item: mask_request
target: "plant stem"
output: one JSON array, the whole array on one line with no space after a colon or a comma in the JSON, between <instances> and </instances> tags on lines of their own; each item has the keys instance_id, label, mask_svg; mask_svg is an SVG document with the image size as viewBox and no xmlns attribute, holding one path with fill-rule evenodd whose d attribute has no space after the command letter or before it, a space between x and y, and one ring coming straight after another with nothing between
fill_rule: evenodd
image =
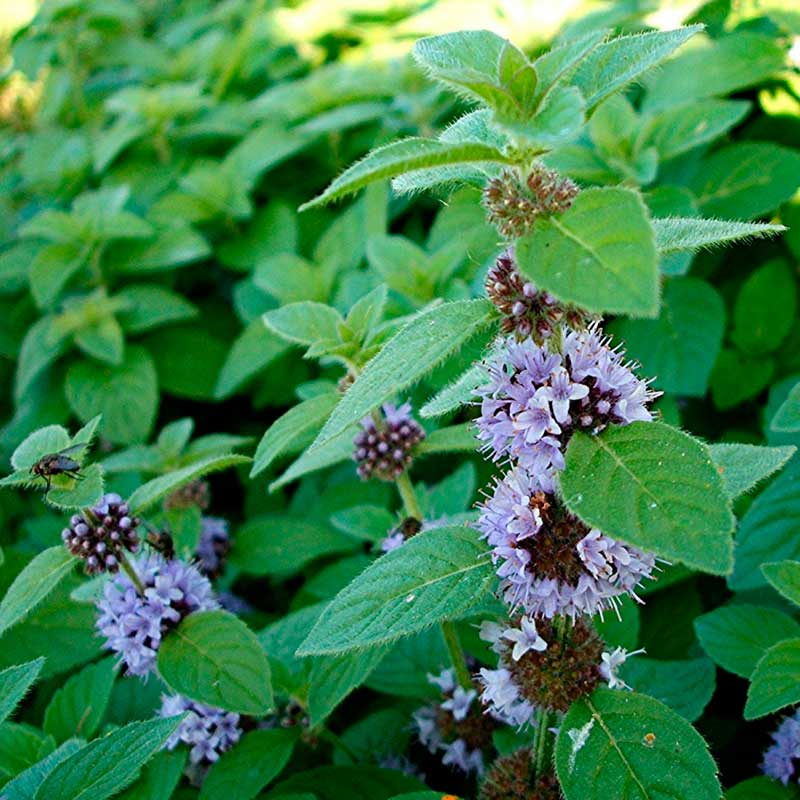
<instances>
[{"instance_id":1,"label":"plant stem","mask_svg":"<svg viewBox=\"0 0 800 800\"><path fill-rule=\"evenodd\" d=\"M408 473L405 471L396 478L396 484L404 506L406 515L422 521L422 511L414 489Z\"/></svg>"},{"instance_id":2,"label":"plant stem","mask_svg":"<svg viewBox=\"0 0 800 800\"><path fill-rule=\"evenodd\" d=\"M133 567L124 554L120 552L118 559L121 566L131 580L140 596L144 597L145 593L145 588L140 578Z\"/></svg>"},{"instance_id":3,"label":"plant stem","mask_svg":"<svg viewBox=\"0 0 800 800\"><path fill-rule=\"evenodd\" d=\"M441 628L451 661L453 665L458 683L466 689L472 688L472 682L469 670L457 631L452 621L442 621Z\"/></svg>"}]
</instances>

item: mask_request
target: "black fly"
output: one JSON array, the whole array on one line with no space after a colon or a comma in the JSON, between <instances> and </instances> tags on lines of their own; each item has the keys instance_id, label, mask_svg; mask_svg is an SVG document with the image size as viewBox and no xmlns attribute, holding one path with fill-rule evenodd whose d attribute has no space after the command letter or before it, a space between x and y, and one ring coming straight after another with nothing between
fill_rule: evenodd
<instances>
[{"instance_id":1,"label":"black fly","mask_svg":"<svg viewBox=\"0 0 800 800\"><path fill-rule=\"evenodd\" d=\"M80 443L66 448L55 453L43 455L30 469L30 473L35 476L43 478L46 483L46 492L50 491L53 476L65 475L76 480L82 478L79 474L80 463L74 459L88 444Z\"/></svg>"}]
</instances>

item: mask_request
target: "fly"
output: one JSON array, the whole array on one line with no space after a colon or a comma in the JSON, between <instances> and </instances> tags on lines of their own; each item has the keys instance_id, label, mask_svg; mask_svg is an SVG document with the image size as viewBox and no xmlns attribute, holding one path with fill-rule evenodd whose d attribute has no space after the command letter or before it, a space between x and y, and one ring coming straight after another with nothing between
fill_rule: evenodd
<instances>
[{"instance_id":1,"label":"fly","mask_svg":"<svg viewBox=\"0 0 800 800\"><path fill-rule=\"evenodd\" d=\"M50 491L53 477L59 475L65 475L76 480L81 478L79 472L81 464L72 457L78 455L88 444L80 443L63 449L55 453L43 455L30 469L30 474L45 479L46 485L45 493Z\"/></svg>"}]
</instances>

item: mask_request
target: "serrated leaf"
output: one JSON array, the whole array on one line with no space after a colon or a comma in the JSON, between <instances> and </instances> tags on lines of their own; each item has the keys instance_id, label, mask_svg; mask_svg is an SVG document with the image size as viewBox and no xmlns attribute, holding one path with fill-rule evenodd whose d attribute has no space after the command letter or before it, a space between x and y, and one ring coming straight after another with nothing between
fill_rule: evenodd
<instances>
[{"instance_id":1,"label":"serrated leaf","mask_svg":"<svg viewBox=\"0 0 800 800\"><path fill-rule=\"evenodd\" d=\"M144 766L138 779L130 787L117 797L115 795L115 800L162 800L166 797L172 797L172 793L179 783L183 774L189 754L183 747L172 751L161 751L151 758Z\"/></svg>"},{"instance_id":2,"label":"serrated leaf","mask_svg":"<svg viewBox=\"0 0 800 800\"><path fill-rule=\"evenodd\" d=\"M226 796L238 800L252 800L271 781L282 771L289 759L298 736L295 730L278 730L256 730L246 734L233 749L226 753L213 765L204 779L200 794L200 800L217 800Z\"/></svg>"},{"instance_id":3,"label":"serrated leaf","mask_svg":"<svg viewBox=\"0 0 800 800\"><path fill-rule=\"evenodd\" d=\"M50 548L40 553L26 565L24 569L18 574L0 602L0 635L23 619L57 587L78 561L63 545Z\"/></svg>"},{"instance_id":4,"label":"serrated leaf","mask_svg":"<svg viewBox=\"0 0 800 800\"><path fill-rule=\"evenodd\" d=\"M713 464L707 446L683 432L659 422L635 422L626 426L609 428L600 435L574 434L567 449L565 469L561 477L561 487L568 507L586 522L607 534L662 556L714 574L728 574L733 566L733 514L719 474Z\"/></svg>"},{"instance_id":5,"label":"serrated leaf","mask_svg":"<svg viewBox=\"0 0 800 800\"><path fill-rule=\"evenodd\" d=\"M35 800L103 800L117 793L134 780L142 766L157 752L182 721L180 717L132 722L99 739L93 741L57 765L41 784L35 796Z\"/></svg>"},{"instance_id":6,"label":"serrated leaf","mask_svg":"<svg viewBox=\"0 0 800 800\"><path fill-rule=\"evenodd\" d=\"M719 800L722 793L714 762L703 739L685 719L653 698L631 692L600 689L593 694L574 703L560 725L555 756L557 772L566 800L604 800L623 796L628 800L649 800L656 797L691 798L695 800Z\"/></svg>"},{"instance_id":7,"label":"serrated leaf","mask_svg":"<svg viewBox=\"0 0 800 800\"><path fill-rule=\"evenodd\" d=\"M74 737L79 737L87 740L92 738L100 726L110 699L116 673L114 668L113 659L106 659L96 664L91 664L69 678L66 682L53 696L45 711L43 726L44 731L54 737L57 742L63 742Z\"/></svg>"},{"instance_id":8,"label":"serrated leaf","mask_svg":"<svg viewBox=\"0 0 800 800\"><path fill-rule=\"evenodd\" d=\"M315 657L311 672L308 699L308 709L312 726L319 724L354 690L364 682L387 653L387 646L378 646L337 655Z\"/></svg>"},{"instance_id":9,"label":"serrated leaf","mask_svg":"<svg viewBox=\"0 0 800 800\"><path fill-rule=\"evenodd\" d=\"M739 523L736 539L736 561L734 571L727 582L734 591L742 591L767 585L760 569L761 564L787 559L800 560L800 541L796 535L800 522L800 463L793 460L784 470L752 503Z\"/></svg>"},{"instance_id":10,"label":"serrated leaf","mask_svg":"<svg viewBox=\"0 0 800 800\"><path fill-rule=\"evenodd\" d=\"M4 800L31 800L34 796L37 788L56 767L83 747L84 743L79 740L69 740L35 764L17 775L2 787Z\"/></svg>"},{"instance_id":11,"label":"serrated leaf","mask_svg":"<svg viewBox=\"0 0 800 800\"><path fill-rule=\"evenodd\" d=\"M356 430L356 426L350 426L339 435L324 443L306 451L288 467L278 479L270 484L269 491L273 492L302 476L352 458L353 448L353 440Z\"/></svg>"},{"instance_id":12,"label":"serrated leaf","mask_svg":"<svg viewBox=\"0 0 800 800\"><path fill-rule=\"evenodd\" d=\"M571 208L563 214L538 221L535 231L517 240L515 254L521 272L539 286L565 302L574 303L596 313L607 312L652 317L658 313L659 292L658 259L653 231L647 210L640 196L629 188L587 188L577 196Z\"/></svg>"},{"instance_id":13,"label":"serrated leaf","mask_svg":"<svg viewBox=\"0 0 800 800\"><path fill-rule=\"evenodd\" d=\"M238 618L226 611L203 611L190 614L162 642L158 652L158 672L171 689L196 701L230 711L259 716L267 713L273 705L269 666L266 655L253 632Z\"/></svg>"},{"instance_id":14,"label":"serrated leaf","mask_svg":"<svg viewBox=\"0 0 800 800\"><path fill-rule=\"evenodd\" d=\"M662 62L690 38L702 29L702 25L693 25L669 31L656 31L617 37L596 47L581 63L572 81L579 88L586 99L588 109L593 109L604 99L640 77L648 70Z\"/></svg>"},{"instance_id":15,"label":"serrated leaf","mask_svg":"<svg viewBox=\"0 0 800 800\"><path fill-rule=\"evenodd\" d=\"M15 470L27 470L45 455L57 452L70 445L70 437L66 429L59 425L48 425L31 433L17 446L11 457L11 463Z\"/></svg>"},{"instance_id":16,"label":"serrated leaf","mask_svg":"<svg viewBox=\"0 0 800 800\"><path fill-rule=\"evenodd\" d=\"M716 686L714 663L708 658L703 657L684 660L675 660L665 661L642 657L630 658L624 665L620 674L634 690L648 695L662 702L680 714L691 723L697 720L713 696Z\"/></svg>"},{"instance_id":17,"label":"serrated leaf","mask_svg":"<svg viewBox=\"0 0 800 800\"><path fill-rule=\"evenodd\" d=\"M475 398L475 390L485 382L486 374L485 369L480 363L471 367L458 378L435 395L424 404L420 410L420 416L424 418L430 418L444 415L461 407Z\"/></svg>"},{"instance_id":18,"label":"serrated leaf","mask_svg":"<svg viewBox=\"0 0 800 800\"><path fill-rule=\"evenodd\" d=\"M205 475L249 462L250 457L234 454L208 457L175 471L160 476L138 487L129 498L128 503L132 511L136 513L142 512L183 485Z\"/></svg>"},{"instance_id":19,"label":"serrated leaf","mask_svg":"<svg viewBox=\"0 0 800 800\"><path fill-rule=\"evenodd\" d=\"M654 383L657 388L680 395L701 396L706 393L711 372L721 345L725 324L725 310L722 298L710 284L694 278L677 278L668 282L665 288L661 310L656 320L620 320L612 330L624 338L629 356L640 362L644 373L654 376Z\"/></svg>"},{"instance_id":20,"label":"serrated leaf","mask_svg":"<svg viewBox=\"0 0 800 800\"><path fill-rule=\"evenodd\" d=\"M769 237L777 235L786 230L785 226L776 224L743 222L734 220L709 219L686 217L665 217L651 220L655 231L657 250L663 255L686 251L692 252L736 241L746 241L759 237Z\"/></svg>"},{"instance_id":21,"label":"serrated leaf","mask_svg":"<svg viewBox=\"0 0 800 800\"><path fill-rule=\"evenodd\" d=\"M783 402L775 413L770 423L770 429L776 432L789 433L800 430L800 383L797 383L790 391L785 401Z\"/></svg>"},{"instance_id":22,"label":"serrated leaf","mask_svg":"<svg viewBox=\"0 0 800 800\"><path fill-rule=\"evenodd\" d=\"M40 657L35 660L16 666L10 667L0 672L0 724L4 721L12 712L38 678L43 665L45 661L45 657Z\"/></svg>"},{"instance_id":23,"label":"serrated leaf","mask_svg":"<svg viewBox=\"0 0 800 800\"><path fill-rule=\"evenodd\" d=\"M415 316L389 340L375 357L370 360L336 407L311 448L310 452L332 439L398 393L417 382L469 339L490 324L494 316L491 304L484 300L463 300L439 305L428 309Z\"/></svg>"},{"instance_id":24,"label":"serrated leaf","mask_svg":"<svg viewBox=\"0 0 800 800\"><path fill-rule=\"evenodd\" d=\"M786 706L800 702L800 637L782 641L769 648L758 662L752 676L744 712L744 720L752 720L777 711Z\"/></svg>"},{"instance_id":25,"label":"serrated leaf","mask_svg":"<svg viewBox=\"0 0 800 800\"><path fill-rule=\"evenodd\" d=\"M783 596L796 605L800 606L800 561L785 560L787 561L766 563L761 566L762 572L771 585Z\"/></svg>"},{"instance_id":26,"label":"serrated leaf","mask_svg":"<svg viewBox=\"0 0 800 800\"><path fill-rule=\"evenodd\" d=\"M257 516L247 521L237 532L231 559L242 571L249 574L287 577L300 571L310 562L320 557L340 553L350 552L358 548L359 541L341 534L314 520L283 514Z\"/></svg>"},{"instance_id":27,"label":"serrated leaf","mask_svg":"<svg viewBox=\"0 0 800 800\"><path fill-rule=\"evenodd\" d=\"M711 456L722 478L726 492L732 500L755 487L758 483L767 478L782 468L796 452L795 446L770 447L737 443L720 443L710 445Z\"/></svg>"},{"instance_id":28,"label":"serrated leaf","mask_svg":"<svg viewBox=\"0 0 800 800\"><path fill-rule=\"evenodd\" d=\"M418 534L400 548L381 557L338 595L325 610L298 651L299 655L338 653L351 649L387 643L401 636L417 632L441 620L455 618L484 597L494 573L474 530L464 527L445 527Z\"/></svg>"},{"instance_id":29,"label":"serrated leaf","mask_svg":"<svg viewBox=\"0 0 800 800\"><path fill-rule=\"evenodd\" d=\"M372 182L408 172L440 166L463 163L505 163L509 160L497 149L483 144L473 142L445 143L432 139L410 138L376 148L350 167L330 184L322 194L301 206L300 211L324 204L352 193Z\"/></svg>"},{"instance_id":30,"label":"serrated leaf","mask_svg":"<svg viewBox=\"0 0 800 800\"><path fill-rule=\"evenodd\" d=\"M263 436L256 450L250 477L255 477L269 467L280 455L300 449L297 445L303 443L319 429L340 399L337 393L330 392L313 397L293 407L272 423Z\"/></svg>"},{"instance_id":31,"label":"serrated leaf","mask_svg":"<svg viewBox=\"0 0 800 800\"><path fill-rule=\"evenodd\" d=\"M720 667L744 678L749 678L765 651L781 640L800 635L800 625L787 614L772 608L739 603L719 607L698 617L694 621L695 630L702 648Z\"/></svg>"},{"instance_id":32,"label":"serrated leaf","mask_svg":"<svg viewBox=\"0 0 800 800\"><path fill-rule=\"evenodd\" d=\"M78 478L68 478L63 486L53 482L53 488L46 494L46 502L50 505L62 509L75 509L94 505L100 498L103 493L104 485L104 471L101 464L92 464L80 470Z\"/></svg>"}]
</instances>

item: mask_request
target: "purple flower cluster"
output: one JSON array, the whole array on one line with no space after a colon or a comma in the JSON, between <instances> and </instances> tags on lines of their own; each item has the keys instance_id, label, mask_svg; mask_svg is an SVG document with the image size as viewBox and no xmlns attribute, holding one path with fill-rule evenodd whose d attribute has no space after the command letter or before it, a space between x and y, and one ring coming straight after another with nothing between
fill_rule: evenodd
<instances>
[{"instance_id":1,"label":"purple flower cluster","mask_svg":"<svg viewBox=\"0 0 800 800\"><path fill-rule=\"evenodd\" d=\"M522 607L527 613L548 618L562 613L574 618L579 614L592 615L616 608L619 597L628 593L637 599L636 588L644 579L650 577L655 566L655 557L603 535L597 528L590 529L563 508L553 493L552 479L546 473L543 482L522 468L515 467L496 483L493 495L483 504L478 527L491 546L493 562L500 564L497 571L505 601L513 608Z\"/></svg>"},{"instance_id":2,"label":"purple flower cluster","mask_svg":"<svg viewBox=\"0 0 800 800\"><path fill-rule=\"evenodd\" d=\"M649 389L647 383L636 376L620 351L609 346L609 341L596 323L581 332L562 328L563 353L551 352L546 343L539 346L529 339L517 342L512 336L503 340L493 359L486 366L490 381L479 392L482 398L481 413L477 420L478 436L495 461L511 459L537 476L543 486L551 485L555 471L563 469L565 444L576 429L596 434L610 424L624 425L636 420L652 420L647 404L658 395Z\"/></svg>"},{"instance_id":3,"label":"purple flower cluster","mask_svg":"<svg viewBox=\"0 0 800 800\"><path fill-rule=\"evenodd\" d=\"M232 544L227 520L215 517L203 516L201 520L201 532L195 555L198 567L202 573L212 579L220 576L224 571Z\"/></svg>"},{"instance_id":4,"label":"purple flower cluster","mask_svg":"<svg viewBox=\"0 0 800 800\"><path fill-rule=\"evenodd\" d=\"M240 739L243 730L239 727L240 715L193 701L181 695L164 696L159 716L170 717L186 713L186 717L165 744L165 749L171 750L182 743L191 747L189 759L193 765L210 764L215 762Z\"/></svg>"},{"instance_id":5,"label":"purple flower cluster","mask_svg":"<svg viewBox=\"0 0 800 800\"><path fill-rule=\"evenodd\" d=\"M386 481L393 481L408 468L412 459L412 448L425 437L424 429L412 418L410 403L405 403L397 407L391 404L384 404L382 408L382 418L378 423L371 417L364 418L360 423L362 430L355 436L353 457L357 464L357 472L364 481L374 476Z\"/></svg>"},{"instance_id":6,"label":"purple flower cluster","mask_svg":"<svg viewBox=\"0 0 800 800\"><path fill-rule=\"evenodd\" d=\"M70 552L85 561L85 571L91 575L105 572L116 573L119 569L120 558L124 549L134 553L138 549L139 541L137 533L138 518L130 515L129 507L118 494L108 492L86 513L73 515L70 520L70 525L62 531L62 539Z\"/></svg>"},{"instance_id":7,"label":"purple flower cluster","mask_svg":"<svg viewBox=\"0 0 800 800\"><path fill-rule=\"evenodd\" d=\"M482 714L477 689L465 689L456 683L454 669L446 669L438 676L428 675L428 681L442 689L443 700L439 703L420 708L413 715L419 741L432 753L442 753L442 764L454 766L464 772L482 774L484 769L484 750L491 747L492 742L491 735L497 723L493 718Z\"/></svg>"},{"instance_id":8,"label":"purple flower cluster","mask_svg":"<svg viewBox=\"0 0 800 800\"><path fill-rule=\"evenodd\" d=\"M761 769L766 775L787 785L790 780L798 778L797 768L800 763L800 708L793 715L785 718L776 731L772 734L773 744L765 751Z\"/></svg>"},{"instance_id":9,"label":"purple flower cluster","mask_svg":"<svg viewBox=\"0 0 800 800\"><path fill-rule=\"evenodd\" d=\"M144 596L140 595L128 575L121 573L106 583L103 596L97 604L100 615L96 624L100 633L106 640L104 647L118 654L130 674L144 676L155 670L157 652L163 636L189 614L198 610L211 610L219 607L208 580L195 567L178 560L167 561L160 555L152 554L138 558L132 565L145 589Z\"/></svg>"}]
</instances>

